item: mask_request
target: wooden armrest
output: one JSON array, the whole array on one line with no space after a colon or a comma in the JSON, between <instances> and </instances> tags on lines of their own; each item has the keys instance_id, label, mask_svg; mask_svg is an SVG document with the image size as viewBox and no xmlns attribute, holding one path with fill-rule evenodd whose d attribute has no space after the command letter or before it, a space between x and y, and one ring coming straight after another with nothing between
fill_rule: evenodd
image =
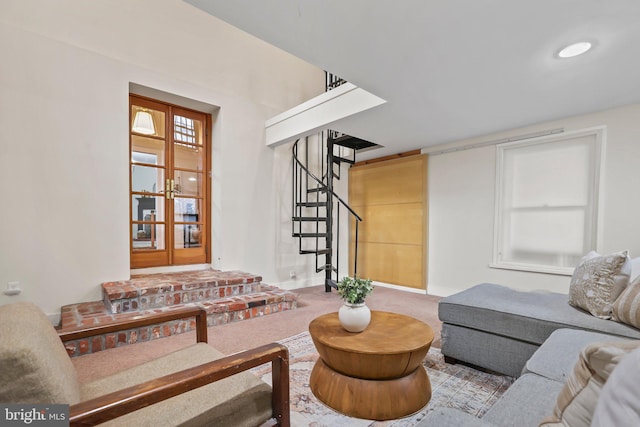
<instances>
[{"instance_id":1,"label":"wooden armrest","mask_svg":"<svg viewBox=\"0 0 640 427\"><path fill-rule=\"evenodd\" d=\"M205 309L200 307L187 307L154 314L146 314L104 325L57 332L63 342L104 334L119 331L175 320L193 317L196 317L196 328L197 342L208 343L207 330L207 314Z\"/></svg>"},{"instance_id":2,"label":"wooden armrest","mask_svg":"<svg viewBox=\"0 0 640 427\"><path fill-rule=\"evenodd\" d=\"M289 394L289 363L287 346L276 343L271 343L249 350L241 352L191 368L171 374L70 406L70 426L93 426L208 384L266 363L272 362L272 414L273 425L290 427Z\"/></svg>"}]
</instances>

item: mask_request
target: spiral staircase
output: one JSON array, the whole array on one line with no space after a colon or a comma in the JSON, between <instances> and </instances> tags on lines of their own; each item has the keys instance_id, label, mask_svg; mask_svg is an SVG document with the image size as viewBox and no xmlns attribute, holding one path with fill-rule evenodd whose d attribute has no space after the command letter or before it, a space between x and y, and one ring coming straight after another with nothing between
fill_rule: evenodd
<instances>
[{"instance_id":1,"label":"spiral staircase","mask_svg":"<svg viewBox=\"0 0 640 427\"><path fill-rule=\"evenodd\" d=\"M340 241L341 219L349 221L353 231L352 235L354 246L352 274L357 276L358 227L362 219L334 190L334 182L340 179L341 164L354 165L356 151L374 146L371 142L332 131L325 131L299 139L293 145L293 191L292 236L298 239L300 254L314 255L316 260L315 266L316 272L325 272L325 291L330 292L340 278Z\"/></svg>"}]
</instances>

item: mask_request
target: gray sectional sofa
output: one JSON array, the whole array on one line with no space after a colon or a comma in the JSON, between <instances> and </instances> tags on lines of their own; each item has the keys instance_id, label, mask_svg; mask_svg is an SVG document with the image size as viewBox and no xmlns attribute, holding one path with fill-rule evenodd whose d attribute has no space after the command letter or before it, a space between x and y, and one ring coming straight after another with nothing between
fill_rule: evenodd
<instances>
[{"instance_id":1,"label":"gray sectional sofa","mask_svg":"<svg viewBox=\"0 0 640 427\"><path fill-rule=\"evenodd\" d=\"M526 363L533 354L556 329L568 328L602 333L634 339L640 339L640 330L624 324L595 317L584 311L569 305L567 294L544 292L522 292L500 285L484 283L442 299L439 305L439 317L442 322L442 352L446 357L455 359L497 372L516 377L520 375Z\"/></svg>"},{"instance_id":2,"label":"gray sectional sofa","mask_svg":"<svg viewBox=\"0 0 640 427\"><path fill-rule=\"evenodd\" d=\"M545 417L552 414L558 395L566 380L572 372L582 349L590 343L623 340L640 340L640 330L621 323L597 318L568 304L568 295L548 292L521 292L500 285L485 283L442 299L439 306L439 316L442 323L442 352L449 361L458 361L519 378L481 419L460 411L448 408L436 408L418 426L471 426L538 426Z\"/></svg>"}]
</instances>

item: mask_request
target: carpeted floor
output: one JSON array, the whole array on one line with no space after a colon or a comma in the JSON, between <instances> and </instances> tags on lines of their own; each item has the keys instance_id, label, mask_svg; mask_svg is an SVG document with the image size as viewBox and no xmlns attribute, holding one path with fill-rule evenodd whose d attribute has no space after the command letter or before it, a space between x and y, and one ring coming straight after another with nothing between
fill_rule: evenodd
<instances>
[{"instance_id":1,"label":"carpeted floor","mask_svg":"<svg viewBox=\"0 0 640 427\"><path fill-rule=\"evenodd\" d=\"M297 309L208 328L209 344L225 354L230 354L287 338L308 330L309 323L315 318L326 313L338 311L343 302L335 291L328 293L324 291L324 286L315 286L293 290L299 295ZM190 332L169 337L117 348L73 358L72 360L78 372L80 382L89 382L148 361L194 343L196 333ZM367 300L367 304L372 310L387 311L404 314L425 322L433 328L435 334L433 346L440 347L440 332L441 324L438 318L438 304L440 297L377 286Z\"/></svg>"},{"instance_id":2,"label":"carpeted floor","mask_svg":"<svg viewBox=\"0 0 640 427\"><path fill-rule=\"evenodd\" d=\"M434 406L447 406L459 408L475 415L482 415L513 381L509 378L487 374L461 365L446 365L439 352L441 323L438 318L438 304L440 297L381 287L377 287L366 302L372 310L387 311L408 315L423 321L432 326L435 336L432 348L425 361L432 385L433 396L430 404L413 416L399 420L387 422L376 422L351 418L339 414L317 401L308 388L308 378L317 356L307 331L310 321L322 314L337 311L343 303L335 292L325 293L323 285L294 290L299 296L297 309L225 325L208 328L210 344L225 354L229 354L275 341L283 342L290 348L291 366L291 403L292 425L298 427L382 426L406 427L415 425ZM156 358L185 346L195 343L195 332L191 332L72 358L80 382L91 381ZM270 369L270 364L255 371L270 381L270 375L264 369Z\"/></svg>"},{"instance_id":3,"label":"carpeted floor","mask_svg":"<svg viewBox=\"0 0 640 427\"><path fill-rule=\"evenodd\" d=\"M459 409L476 416L482 416L515 380L510 377L490 374L461 365L446 365L438 348L431 348L423 363L428 373L432 388L432 397L430 403L416 414L402 419L380 422L358 419L342 415L323 404L312 393L308 384L311 371L318 355L308 332L305 332L280 341L290 349L290 393L292 426L301 427L305 426L312 427L408 427L413 426L423 419L427 413L436 407L450 407ZM266 382L271 382L271 365L264 365L252 371Z\"/></svg>"}]
</instances>

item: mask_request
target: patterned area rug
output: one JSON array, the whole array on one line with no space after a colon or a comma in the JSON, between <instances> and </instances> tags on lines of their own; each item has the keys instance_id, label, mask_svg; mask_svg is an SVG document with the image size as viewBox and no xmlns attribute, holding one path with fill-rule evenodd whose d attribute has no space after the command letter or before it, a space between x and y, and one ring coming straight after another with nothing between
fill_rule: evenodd
<instances>
[{"instance_id":1,"label":"patterned area rug","mask_svg":"<svg viewBox=\"0 0 640 427\"><path fill-rule=\"evenodd\" d=\"M406 418L381 422L348 417L327 407L314 396L309 387L309 375L318 356L308 331L298 335L279 341L288 347L290 355L290 394L292 427L366 427L408 427L416 425L432 410L437 407L447 407L456 408L478 417L483 415L515 380L511 377L489 374L461 365L445 364L439 349L431 348L423 363L428 373L432 388L432 398L428 405L416 413ZM267 364L251 370L266 382L271 383L271 365Z\"/></svg>"}]
</instances>

